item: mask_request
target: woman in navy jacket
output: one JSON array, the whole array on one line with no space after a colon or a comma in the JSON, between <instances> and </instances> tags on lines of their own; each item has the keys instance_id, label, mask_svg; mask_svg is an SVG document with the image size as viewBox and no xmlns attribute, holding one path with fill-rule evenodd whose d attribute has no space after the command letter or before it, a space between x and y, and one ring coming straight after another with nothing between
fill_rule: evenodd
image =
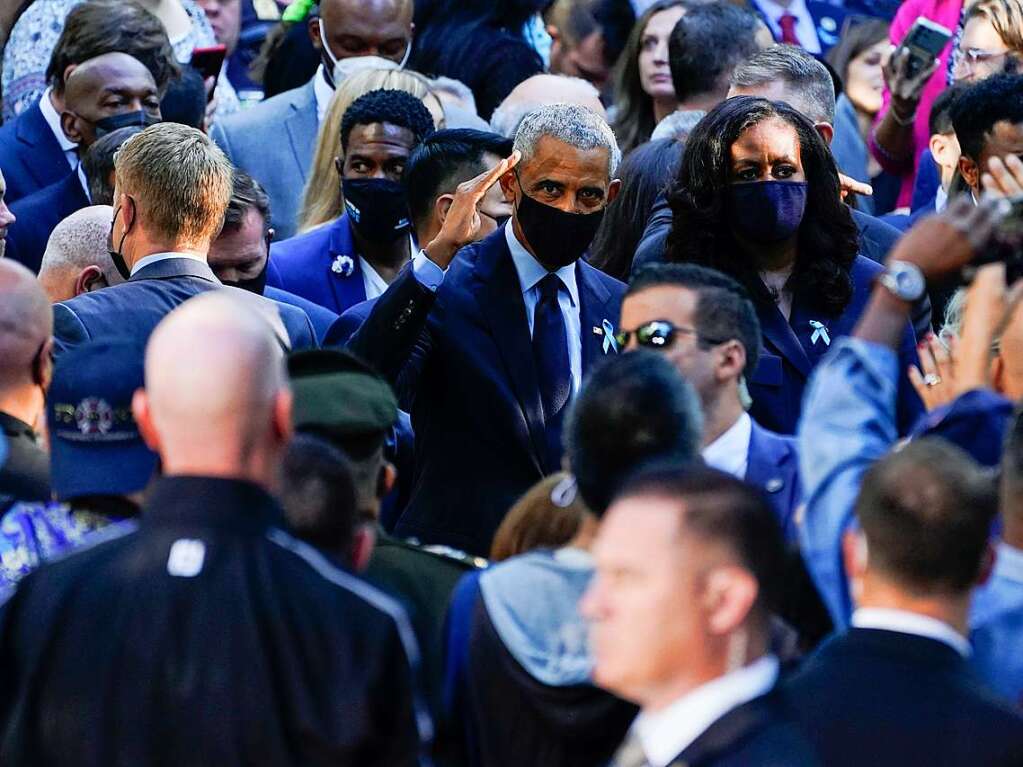
<instances>
[{"instance_id":1,"label":"woman in navy jacket","mask_svg":"<svg viewBox=\"0 0 1023 767\"><path fill-rule=\"evenodd\" d=\"M689 136L676 182L667 194L674 221L666 248L667 261L696 263L727 273L746 287L755 303L762 328L763 353L748 385L753 402L750 413L759 424L780 433L793 433L800 414L802 394L809 375L836 337L850 335L865 307L874 280L883 267L858 254L857 229L841 199L836 167L829 150L810 121L786 104L752 97L735 97L722 102L703 119ZM905 434L924 408L904 373L898 387L899 429ZM903 372L917 361L916 340L908 323L900 352Z\"/></svg>"}]
</instances>

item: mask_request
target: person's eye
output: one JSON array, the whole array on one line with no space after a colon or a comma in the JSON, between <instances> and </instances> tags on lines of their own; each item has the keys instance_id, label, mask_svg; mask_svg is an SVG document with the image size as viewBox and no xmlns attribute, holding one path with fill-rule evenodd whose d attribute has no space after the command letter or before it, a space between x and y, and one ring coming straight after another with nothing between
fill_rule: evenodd
<instances>
[{"instance_id":1,"label":"person's eye","mask_svg":"<svg viewBox=\"0 0 1023 767\"><path fill-rule=\"evenodd\" d=\"M751 167L741 169L736 172L735 177L737 180L745 182L754 181L758 178L758 169Z\"/></svg>"},{"instance_id":2,"label":"person's eye","mask_svg":"<svg viewBox=\"0 0 1023 767\"><path fill-rule=\"evenodd\" d=\"M772 174L775 178L782 179L790 178L796 171L795 167L789 164L782 164L774 167Z\"/></svg>"},{"instance_id":3,"label":"person's eye","mask_svg":"<svg viewBox=\"0 0 1023 767\"><path fill-rule=\"evenodd\" d=\"M642 47L641 45L643 51L650 51L656 48L657 44L657 39L654 37L645 37L642 42Z\"/></svg>"},{"instance_id":4,"label":"person's eye","mask_svg":"<svg viewBox=\"0 0 1023 767\"><path fill-rule=\"evenodd\" d=\"M547 181L549 182L541 182L538 186L539 190L545 194L553 196L557 194L560 190L557 184Z\"/></svg>"}]
</instances>

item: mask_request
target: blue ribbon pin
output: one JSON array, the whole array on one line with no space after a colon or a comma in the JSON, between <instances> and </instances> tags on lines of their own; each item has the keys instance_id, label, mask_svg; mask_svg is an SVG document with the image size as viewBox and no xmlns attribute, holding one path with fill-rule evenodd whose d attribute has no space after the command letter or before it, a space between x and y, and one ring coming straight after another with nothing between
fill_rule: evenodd
<instances>
[{"instance_id":1,"label":"blue ribbon pin","mask_svg":"<svg viewBox=\"0 0 1023 767\"><path fill-rule=\"evenodd\" d=\"M809 323L814 332L811 336L811 343L815 345L819 340L823 340L826 346L830 346L830 338L828 330L821 322L814 320L810 320Z\"/></svg>"},{"instance_id":2,"label":"blue ribbon pin","mask_svg":"<svg viewBox=\"0 0 1023 767\"><path fill-rule=\"evenodd\" d=\"M602 320L603 338L603 353L607 354L609 349L613 350L617 355L618 349L614 336L614 328L608 319Z\"/></svg>"}]
</instances>

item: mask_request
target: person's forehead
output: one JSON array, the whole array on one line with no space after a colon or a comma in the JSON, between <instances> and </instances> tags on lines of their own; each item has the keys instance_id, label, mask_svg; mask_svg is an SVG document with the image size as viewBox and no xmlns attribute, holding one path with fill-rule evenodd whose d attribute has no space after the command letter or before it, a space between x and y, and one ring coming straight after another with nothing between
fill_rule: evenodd
<instances>
[{"instance_id":1,"label":"person's forehead","mask_svg":"<svg viewBox=\"0 0 1023 767\"><path fill-rule=\"evenodd\" d=\"M599 146L588 150L580 149L552 136L545 135L538 140L532 157L521 164L520 174L527 176L534 180L545 178L564 180L576 180L581 184L607 184L609 180L608 170L609 152L607 147Z\"/></svg>"},{"instance_id":2,"label":"person's forehead","mask_svg":"<svg viewBox=\"0 0 1023 767\"><path fill-rule=\"evenodd\" d=\"M322 18L329 34L338 36L347 35L355 36L370 40L407 33L411 18L411 3L400 0L324 0L320 5Z\"/></svg>"},{"instance_id":3,"label":"person's forehead","mask_svg":"<svg viewBox=\"0 0 1023 767\"><path fill-rule=\"evenodd\" d=\"M1023 153L1023 123L1014 123L1007 121L998 121L990 132L984 148L986 153L1005 155Z\"/></svg>"},{"instance_id":4,"label":"person's forehead","mask_svg":"<svg viewBox=\"0 0 1023 767\"><path fill-rule=\"evenodd\" d=\"M732 155L753 150L764 150L794 152L798 155L799 147L799 137L794 127L779 117L771 117L747 128L738 137L732 146Z\"/></svg>"},{"instance_id":5,"label":"person's forehead","mask_svg":"<svg viewBox=\"0 0 1023 767\"><path fill-rule=\"evenodd\" d=\"M684 14L685 12L682 7L674 7L656 13L651 16L643 33L645 35L652 35L665 36L671 32L675 25Z\"/></svg>"},{"instance_id":6,"label":"person's forehead","mask_svg":"<svg viewBox=\"0 0 1023 767\"><path fill-rule=\"evenodd\" d=\"M141 92L157 89L151 74L141 63L126 57L122 60L90 68L76 78L74 72L68 82L67 92L71 99L77 94L97 94L115 91L128 91Z\"/></svg>"},{"instance_id":7,"label":"person's forehead","mask_svg":"<svg viewBox=\"0 0 1023 767\"><path fill-rule=\"evenodd\" d=\"M664 284L649 287L627 295L623 302L623 314L628 314L641 322L672 316L683 316L690 317L695 309L698 301L698 293L681 285ZM651 315L644 319L636 315Z\"/></svg>"},{"instance_id":8,"label":"person's forehead","mask_svg":"<svg viewBox=\"0 0 1023 767\"><path fill-rule=\"evenodd\" d=\"M384 123L360 124L353 127L348 138L348 153L371 150L409 153L415 145L415 137L410 129L386 122Z\"/></svg>"},{"instance_id":9,"label":"person's forehead","mask_svg":"<svg viewBox=\"0 0 1023 767\"><path fill-rule=\"evenodd\" d=\"M683 507L681 502L654 496L632 496L613 502L602 520L599 534L594 546L594 553L599 565L603 563L611 566L628 563L641 567L652 564L658 557L668 554L677 541Z\"/></svg>"}]
</instances>

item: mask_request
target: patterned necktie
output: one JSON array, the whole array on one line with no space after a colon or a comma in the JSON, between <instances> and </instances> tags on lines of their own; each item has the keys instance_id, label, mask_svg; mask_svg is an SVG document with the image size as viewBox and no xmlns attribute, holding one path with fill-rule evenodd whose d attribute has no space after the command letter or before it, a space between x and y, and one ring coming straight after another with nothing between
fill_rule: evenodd
<instances>
[{"instance_id":1,"label":"patterned necktie","mask_svg":"<svg viewBox=\"0 0 1023 767\"><path fill-rule=\"evenodd\" d=\"M533 337L533 349L550 452L549 461L555 471L560 458L560 444L561 424L572 387L566 325L559 301L559 293L563 283L557 274L549 273L538 283L539 297L534 310Z\"/></svg>"},{"instance_id":2,"label":"patterned necktie","mask_svg":"<svg viewBox=\"0 0 1023 767\"><path fill-rule=\"evenodd\" d=\"M781 43L802 46L796 33L796 26L797 18L793 15L786 12L777 20L781 30Z\"/></svg>"}]
</instances>

